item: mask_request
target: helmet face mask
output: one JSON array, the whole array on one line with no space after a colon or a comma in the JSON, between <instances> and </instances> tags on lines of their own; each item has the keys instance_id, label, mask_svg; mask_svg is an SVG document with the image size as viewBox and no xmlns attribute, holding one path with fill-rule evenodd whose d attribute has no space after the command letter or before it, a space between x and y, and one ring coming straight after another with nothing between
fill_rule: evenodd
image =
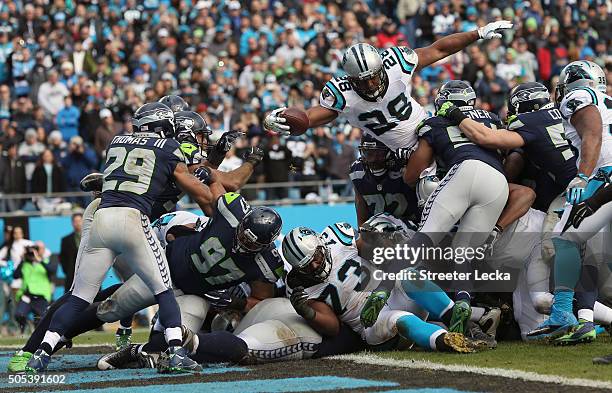
<instances>
[{"instance_id":1,"label":"helmet face mask","mask_svg":"<svg viewBox=\"0 0 612 393\"><path fill-rule=\"evenodd\" d=\"M329 248L323 245L316 247L315 251L307 265L303 268L301 270L302 273L310 276L321 282L325 282L329 276L331 272L332 265L331 254Z\"/></svg>"},{"instance_id":2,"label":"helmet face mask","mask_svg":"<svg viewBox=\"0 0 612 393\"><path fill-rule=\"evenodd\" d=\"M387 170L396 167L397 161L392 151L381 142L368 135L364 135L359 146L360 160L367 171L368 170L373 176L381 176L385 174Z\"/></svg>"},{"instance_id":3,"label":"helmet face mask","mask_svg":"<svg viewBox=\"0 0 612 393\"><path fill-rule=\"evenodd\" d=\"M202 156L207 157L208 150L213 146L209 141L209 137L211 131L205 120L196 112L188 111L175 112L176 132L176 138L179 143L188 143L198 147Z\"/></svg>"},{"instance_id":4,"label":"helmet face mask","mask_svg":"<svg viewBox=\"0 0 612 393\"><path fill-rule=\"evenodd\" d=\"M369 100L375 100L384 95L388 85L388 77L383 67L380 69L370 77L363 78L353 77L348 77L349 82L355 91L361 96Z\"/></svg>"},{"instance_id":5,"label":"helmet face mask","mask_svg":"<svg viewBox=\"0 0 612 393\"><path fill-rule=\"evenodd\" d=\"M595 88L598 86L589 63L585 61L576 61L567 65L561 72L559 78L559 82L557 83L555 95L555 102L559 105L568 92L578 87L588 87Z\"/></svg>"},{"instance_id":6,"label":"helmet face mask","mask_svg":"<svg viewBox=\"0 0 612 393\"><path fill-rule=\"evenodd\" d=\"M348 81L357 94L366 100L370 101L374 101L383 96L388 87L388 77L384 68L381 57L377 49L368 44L358 43L348 48L344 54L342 61L342 68L346 72Z\"/></svg>"},{"instance_id":7,"label":"helmet face mask","mask_svg":"<svg viewBox=\"0 0 612 393\"><path fill-rule=\"evenodd\" d=\"M297 227L288 233L283 240L282 245L283 257L295 270L319 282L325 282L329 276L333 265L332 260L331 252L317 233L308 228L302 227Z\"/></svg>"},{"instance_id":8,"label":"helmet face mask","mask_svg":"<svg viewBox=\"0 0 612 393\"><path fill-rule=\"evenodd\" d=\"M267 207L256 207L247 213L240 222L236 230L234 245L234 251L241 253L253 254L261 251L272 244L279 234L282 226L282 220L276 211Z\"/></svg>"}]
</instances>

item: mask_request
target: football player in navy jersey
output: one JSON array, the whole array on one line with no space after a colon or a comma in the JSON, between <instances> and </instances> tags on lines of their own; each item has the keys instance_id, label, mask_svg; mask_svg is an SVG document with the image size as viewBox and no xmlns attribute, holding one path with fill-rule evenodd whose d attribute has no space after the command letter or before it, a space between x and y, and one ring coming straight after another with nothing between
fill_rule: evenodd
<instances>
[{"instance_id":1,"label":"football player in navy jersey","mask_svg":"<svg viewBox=\"0 0 612 393\"><path fill-rule=\"evenodd\" d=\"M459 128L471 141L488 148L510 149L521 148L527 159L537 170L538 175L535 181L536 200L533 207L546 212L553 200L563 193L572 179L577 175L576 157L566 138L561 114L551 101L549 93L545 86L537 82L529 82L517 86L510 91L508 110L507 130L492 129L481 123L468 118L458 124Z\"/></svg>"},{"instance_id":2,"label":"football player in navy jersey","mask_svg":"<svg viewBox=\"0 0 612 393\"><path fill-rule=\"evenodd\" d=\"M454 109L452 115L463 118L469 117L488 126L502 126L498 115L474 107L476 95L469 83L462 81L451 81L442 86L435 100L438 115L430 118L421 123L417 129L419 137L418 147L410 157L403 174L404 182L415 185L421 173L433 163L435 157L441 159L449 170L433 193L428 198L423 210L418 233L411 239L411 244L432 246L438 244L459 220L459 226L452 242L453 247L480 246L487 240L488 235L493 229L508 199L509 188L503 170L501 158L497 151L486 149L471 142L459 129L454 122L446 117L449 106ZM367 326L373 324L389 296L388 282L383 281L379 287L371 294L362 311L362 322ZM453 316L452 324L463 329L467 328L467 323L456 323L460 321L468 322L471 312L469 304L470 296L466 291L459 291L456 297L457 311ZM405 267L398 264L392 270L398 271ZM487 187L482 187L482 179L487 179Z\"/></svg>"},{"instance_id":3,"label":"football player in navy jersey","mask_svg":"<svg viewBox=\"0 0 612 393\"><path fill-rule=\"evenodd\" d=\"M398 159L392 151L381 142L368 135L364 135L359 146L360 158L351 165L349 176L354 187L355 193L355 201L358 225L360 225L376 214L385 212L408 223L417 222L419 214L415 190L403 181L403 166L405 161Z\"/></svg>"},{"instance_id":4,"label":"football player in navy jersey","mask_svg":"<svg viewBox=\"0 0 612 393\"><path fill-rule=\"evenodd\" d=\"M188 358L185 349L181 347L182 336L180 312L174 296L166 259L157 239L152 234L148 217L151 213L153 203L170 182L174 181L198 203L203 210L211 213L214 196L210 189L189 173L178 143L171 138L175 133L173 112L166 105L159 103L148 103L139 108L133 116L134 135L114 137L107 150L101 201L95 214L88 242L76 271L72 295L54 316L43 341L26 366L26 372L37 373L46 371L53 350L75 319L93 300L107 271L112 265L116 256L121 255L154 293L160 309L160 316L169 346L164 355L167 361L161 372L177 372L201 369L199 365Z\"/></svg>"}]
</instances>

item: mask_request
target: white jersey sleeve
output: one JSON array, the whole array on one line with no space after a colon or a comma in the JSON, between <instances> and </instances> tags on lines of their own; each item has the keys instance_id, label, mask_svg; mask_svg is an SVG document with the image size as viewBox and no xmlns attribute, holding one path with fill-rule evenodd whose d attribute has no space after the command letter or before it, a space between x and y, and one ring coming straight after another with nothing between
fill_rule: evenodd
<instances>
[{"instance_id":1,"label":"white jersey sleeve","mask_svg":"<svg viewBox=\"0 0 612 393\"><path fill-rule=\"evenodd\" d=\"M346 92L352 91L352 88L346 76L339 78L333 78L327 82L321 92L319 102L320 100L320 105L326 108L337 112L342 113L348 110Z\"/></svg>"},{"instance_id":2,"label":"white jersey sleeve","mask_svg":"<svg viewBox=\"0 0 612 393\"><path fill-rule=\"evenodd\" d=\"M560 106L560 110L562 115L565 119L570 119L574 113L587 106L592 105L596 106L598 101L596 93L591 89L587 87L582 88L577 88L571 91L563 98Z\"/></svg>"}]
</instances>

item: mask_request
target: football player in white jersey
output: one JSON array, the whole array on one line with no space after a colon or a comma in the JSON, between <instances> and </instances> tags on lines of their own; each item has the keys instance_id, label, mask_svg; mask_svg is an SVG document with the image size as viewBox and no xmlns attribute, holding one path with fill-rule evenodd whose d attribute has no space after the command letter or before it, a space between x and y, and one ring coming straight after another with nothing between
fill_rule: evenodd
<instances>
[{"instance_id":1,"label":"football player in white jersey","mask_svg":"<svg viewBox=\"0 0 612 393\"><path fill-rule=\"evenodd\" d=\"M606 82L604 72L593 62L577 61L569 64L562 70L557 88L557 101L564 120L566 135L578 152L578 175L568 186L566 193L567 203L561 220L557 225L553 234L555 281L554 299L550 318L529 334L530 339L555 337L565 343L569 341L580 342L594 336L593 313L594 295L587 299L581 299L589 293L581 292L576 294L579 322L572 312L574 289L581 271L581 256L580 247L590 238L602 229L609 231L609 226L612 219L612 205L607 204L580 223L577 228L569 227L562 233L571 212L573 204L578 204L593 195L597 190L610 181L612 170L612 98L605 94Z\"/></svg>"},{"instance_id":2,"label":"football player in white jersey","mask_svg":"<svg viewBox=\"0 0 612 393\"><path fill-rule=\"evenodd\" d=\"M312 107L306 111L310 127L317 127L332 121L342 114L346 116L350 124L375 137L394 151L400 151L405 157L411 152L417 141L416 127L426 116L426 112L411 96L411 79L415 72L461 50L480 39L501 38L500 30L512 28L512 23L505 21L495 21L474 31L452 34L443 38L424 48L391 47L379 54L378 50L372 46L364 43L355 44L348 48L343 56L342 67L347 76L333 78L327 82L320 96L320 105ZM286 135L292 131L282 115L283 107L271 112L264 120L264 128Z\"/></svg>"},{"instance_id":3,"label":"football player in white jersey","mask_svg":"<svg viewBox=\"0 0 612 393\"><path fill-rule=\"evenodd\" d=\"M428 315L426 308L440 318L447 313L449 321L454 303L441 291L433 292L423 289L430 301L422 303L408 297L409 288L399 280L374 326L366 328L360 323L360 311L375 283L371 278L375 268L367 261L360 257L357 245L344 243L341 237L332 238L327 236L328 241L324 243L324 237L306 227L296 227L283 240L282 246L284 259L293 267L287 278L287 287L291 289L290 299L297 313L307 320L309 325L322 335L337 336L341 320L361 336L370 345L380 345L394 338L397 334L425 349L456 352L472 352L485 342L467 339L462 333L451 333L437 325L428 323L421 319ZM362 226L361 231L371 230L393 236L402 236L404 225L401 221L383 213L372 217ZM439 295L437 300L432 301L434 292ZM436 285L431 282L424 285Z\"/></svg>"}]
</instances>

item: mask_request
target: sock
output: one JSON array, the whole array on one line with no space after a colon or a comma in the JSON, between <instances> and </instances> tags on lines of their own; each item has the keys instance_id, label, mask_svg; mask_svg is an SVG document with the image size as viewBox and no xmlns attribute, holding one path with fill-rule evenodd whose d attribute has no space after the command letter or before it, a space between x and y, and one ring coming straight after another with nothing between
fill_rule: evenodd
<instances>
[{"instance_id":1,"label":"sock","mask_svg":"<svg viewBox=\"0 0 612 393\"><path fill-rule=\"evenodd\" d=\"M439 286L433 282L428 280L424 281L418 281L404 280L402 283L402 287L408 296L433 316L440 318L447 310L452 309L454 303Z\"/></svg>"},{"instance_id":2,"label":"sock","mask_svg":"<svg viewBox=\"0 0 612 393\"><path fill-rule=\"evenodd\" d=\"M22 349L24 352L28 352L33 353L39 348L48 329L54 314L67 300L70 296L71 292L67 292L49 306L49 307L28 339L28 340Z\"/></svg>"},{"instance_id":3,"label":"sock","mask_svg":"<svg viewBox=\"0 0 612 393\"><path fill-rule=\"evenodd\" d=\"M436 325L431 324L424 321L414 315L406 315L401 317L397 320L396 325L399 335L416 343L419 347L429 349L436 349L435 341L438 336L444 332L444 329Z\"/></svg>"},{"instance_id":4,"label":"sock","mask_svg":"<svg viewBox=\"0 0 612 393\"><path fill-rule=\"evenodd\" d=\"M209 363L228 362L237 363L248 355L248 347L245 341L229 332L222 331L207 333L197 333L199 344L195 353L191 358L199 363Z\"/></svg>"},{"instance_id":5,"label":"sock","mask_svg":"<svg viewBox=\"0 0 612 393\"><path fill-rule=\"evenodd\" d=\"M182 346L182 331L180 327L172 327L170 328L166 328L164 332L165 339L168 344L168 346Z\"/></svg>"},{"instance_id":6,"label":"sock","mask_svg":"<svg viewBox=\"0 0 612 393\"><path fill-rule=\"evenodd\" d=\"M581 261L580 253L575 243L559 238L553 238L552 240L555 248L554 269L555 286L553 308L560 311L572 312L573 291L580 275Z\"/></svg>"},{"instance_id":7,"label":"sock","mask_svg":"<svg viewBox=\"0 0 612 393\"><path fill-rule=\"evenodd\" d=\"M478 322L486 312L486 309L482 307L471 307L472 311L470 319L470 321L474 322Z\"/></svg>"},{"instance_id":8,"label":"sock","mask_svg":"<svg viewBox=\"0 0 612 393\"><path fill-rule=\"evenodd\" d=\"M67 338L71 339L79 335L89 331L94 330L102 326L106 322L104 322L98 318L96 313L99 302L95 302L88 306L84 311L80 313L75 323L71 324L71 326L65 334Z\"/></svg>"},{"instance_id":9,"label":"sock","mask_svg":"<svg viewBox=\"0 0 612 393\"><path fill-rule=\"evenodd\" d=\"M120 328L123 329L131 329L132 324L133 320L133 315L131 315L127 317L120 320Z\"/></svg>"},{"instance_id":10,"label":"sock","mask_svg":"<svg viewBox=\"0 0 612 393\"><path fill-rule=\"evenodd\" d=\"M60 341L61 335L56 332L51 331L47 331L40 346L40 349L44 350L47 354L51 354L53 353L53 349L58 343Z\"/></svg>"},{"instance_id":11,"label":"sock","mask_svg":"<svg viewBox=\"0 0 612 393\"><path fill-rule=\"evenodd\" d=\"M594 320L598 323L605 325L612 325L612 309L597 301L594 306Z\"/></svg>"},{"instance_id":12,"label":"sock","mask_svg":"<svg viewBox=\"0 0 612 393\"><path fill-rule=\"evenodd\" d=\"M593 322L594 320L594 311L591 309L579 309L577 313L578 318L582 320L587 320L585 321Z\"/></svg>"},{"instance_id":13,"label":"sock","mask_svg":"<svg viewBox=\"0 0 612 393\"><path fill-rule=\"evenodd\" d=\"M65 302L54 314L49 326L48 330L59 334L59 336L65 335L82 313L89 305L87 301L71 294ZM50 347L54 349L54 345Z\"/></svg>"},{"instance_id":14,"label":"sock","mask_svg":"<svg viewBox=\"0 0 612 393\"><path fill-rule=\"evenodd\" d=\"M155 295L156 300L159 306L158 316L159 314L159 322L166 328L179 328L178 336L180 341L181 333L180 334L181 318L180 310L171 288L165 291Z\"/></svg>"}]
</instances>

